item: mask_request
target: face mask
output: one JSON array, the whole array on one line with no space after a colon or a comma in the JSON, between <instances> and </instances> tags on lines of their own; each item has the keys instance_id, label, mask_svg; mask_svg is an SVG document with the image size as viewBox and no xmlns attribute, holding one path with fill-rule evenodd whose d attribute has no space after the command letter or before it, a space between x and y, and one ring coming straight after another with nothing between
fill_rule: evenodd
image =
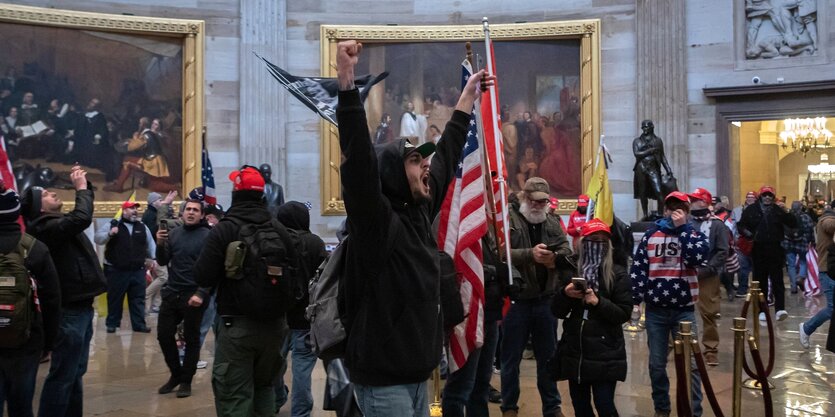
<instances>
[{"instance_id":1,"label":"face mask","mask_svg":"<svg viewBox=\"0 0 835 417\"><path fill-rule=\"evenodd\" d=\"M703 208L705 209L695 209L690 211L690 213L694 218L699 219L706 219L710 214L710 212L708 208Z\"/></svg>"}]
</instances>

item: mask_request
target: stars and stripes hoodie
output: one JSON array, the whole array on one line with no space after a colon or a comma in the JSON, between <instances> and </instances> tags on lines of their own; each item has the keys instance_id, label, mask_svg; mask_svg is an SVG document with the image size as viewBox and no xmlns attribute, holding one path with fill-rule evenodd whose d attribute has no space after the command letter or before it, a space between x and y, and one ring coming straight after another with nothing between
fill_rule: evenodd
<instances>
[{"instance_id":1,"label":"stars and stripes hoodie","mask_svg":"<svg viewBox=\"0 0 835 417\"><path fill-rule=\"evenodd\" d=\"M669 217L659 220L642 238L635 253L630 272L634 304L646 303L648 307L683 309L692 309L699 296L698 273L697 268L705 266L708 260L710 247L707 237L688 223L677 228Z\"/></svg>"}]
</instances>

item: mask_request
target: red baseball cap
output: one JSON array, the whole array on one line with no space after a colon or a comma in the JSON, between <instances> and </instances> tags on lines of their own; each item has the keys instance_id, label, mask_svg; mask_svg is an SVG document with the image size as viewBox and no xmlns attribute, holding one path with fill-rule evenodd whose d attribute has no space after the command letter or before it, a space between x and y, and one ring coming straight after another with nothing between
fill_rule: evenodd
<instances>
[{"instance_id":1,"label":"red baseball cap","mask_svg":"<svg viewBox=\"0 0 835 417\"><path fill-rule=\"evenodd\" d=\"M681 201L689 204L690 202L688 195L682 192L678 191L674 191L669 194L665 197L665 202L668 200L673 199Z\"/></svg>"},{"instance_id":2,"label":"red baseball cap","mask_svg":"<svg viewBox=\"0 0 835 417\"><path fill-rule=\"evenodd\" d=\"M577 202L578 207L583 207L588 206L589 202L589 196L585 194L581 194L578 198L578 204Z\"/></svg>"},{"instance_id":3,"label":"red baseball cap","mask_svg":"<svg viewBox=\"0 0 835 417\"><path fill-rule=\"evenodd\" d=\"M140 203L133 201L126 201L122 203L121 208L124 209L134 207L139 207L140 205Z\"/></svg>"},{"instance_id":4,"label":"red baseball cap","mask_svg":"<svg viewBox=\"0 0 835 417\"><path fill-rule=\"evenodd\" d=\"M762 195L766 193L770 193L772 196L776 196L776 193L774 187L768 185L762 186L759 191L759 195Z\"/></svg>"},{"instance_id":5,"label":"red baseball cap","mask_svg":"<svg viewBox=\"0 0 835 417\"><path fill-rule=\"evenodd\" d=\"M707 190L703 188L699 187L694 190L689 196L693 200L700 200L704 202L709 205L712 204L712 197L711 193Z\"/></svg>"},{"instance_id":6,"label":"red baseball cap","mask_svg":"<svg viewBox=\"0 0 835 417\"><path fill-rule=\"evenodd\" d=\"M258 191L263 192L265 187L265 182L263 176L256 168L249 166L244 166L242 169L234 171L229 174L229 178L233 183L233 191Z\"/></svg>"},{"instance_id":7,"label":"red baseball cap","mask_svg":"<svg viewBox=\"0 0 835 417\"><path fill-rule=\"evenodd\" d=\"M592 234L598 232L604 232L611 236L611 232L610 227L599 219L598 218L594 218L583 225L581 229L581 235L584 237Z\"/></svg>"},{"instance_id":8,"label":"red baseball cap","mask_svg":"<svg viewBox=\"0 0 835 417\"><path fill-rule=\"evenodd\" d=\"M555 210L558 208L559 200L555 197L550 197L550 208Z\"/></svg>"}]
</instances>

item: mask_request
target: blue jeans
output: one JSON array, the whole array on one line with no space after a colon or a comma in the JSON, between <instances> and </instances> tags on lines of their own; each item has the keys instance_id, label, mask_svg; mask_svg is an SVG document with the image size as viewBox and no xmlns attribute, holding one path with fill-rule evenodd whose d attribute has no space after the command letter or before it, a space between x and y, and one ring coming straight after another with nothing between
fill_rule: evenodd
<instances>
[{"instance_id":1,"label":"blue jeans","mask_svg":"<svg viewBox=\"0 0 835 417\"><path fill-rule=\"evenodd\" d=\"M652 395L655 411L671 412L671 406L669 393L670 387L667 371L667 361L670 337L678 336L679 323L683 321L691 321L693 338L698 340L698 333L695 314L693 310L683 310L671 309L648 306L645 314L646 318L645 322L647 334L649 353L649 371L652 388ZM698 417L702 414L701 398L702 399L700 374L697 369L695 360L691 358L691 392L693 416Z\"/></svg>"},{"instance_id":2,"label":"blue jeans","mask_svg":"<svg viewBox=\"0 0 835 417\"><path fill-rule=\"evenodd\" d=\"M0 357L0 417L4 416L4 406L7 402L10 417L33 417L32 407L37 373L41 354L37 352L29 355L10 357L6 356Z\"/></svg>"},{"instance_id":3,"label":"blue jeans","mask_svg":"<svg viewBox=\"0 0 835 417\"><path fill-rule=\"evenodd\" d=\"M575 413L575 417L595 417L595 413L592 407L592 394L595 408L600 417L617 417L618 415L614 402L615 390L617 381L609 381L593 383L587 383L579 384L572 380L569 380L569 386L572 403Z\"/></svg>"},{"instance_id":4,"label":"blue jeans","mask_svg":"<svg viewBox=\"0 0 835 417\"><path fill-rule=\"evenodd\" d=\"M358 403L364 417L429 417L429 405L426 381L422 383L385 386L372 386L353 384Z\"/></svg>"},{"instance_id":5,"label":"blue jeans","mask_svg":"<svg viewBox=\"0 0 835 417\"><path fill-rule=\"evenodd\" d=\"M489 411L487 407L488 401L490 380L492 375L492 361L497 339L497 326L496 321L484 324L484 339L482 347L469 353L465 366L452 373L448 377L443 389L442 406L444 417L463 417L467 408L467 417L482 416L489 416ZM478 385L478 391L474 388Z\"/></svg>"},{"instance_id":6,"label":"blue jeans","mask_svg":"<svg viewBox=\"0 0 835 417\"><path fill-rule=\"evenodd\" d=\"M285 360L274 386L276 397L277 408L285 404L287 399L286 385L284 383L284 375L286 371L286 360L288 352L292 351L292 387L291 396L292 402L291 417L309 417L313 406L313 399L311 387L311 375L317 361L317 357L305 342L310 330L306 329L293 329L290 333L285 344L287 350L282 349L282 354ZM280 406L278 403L280 395L282 397Z\"/></svg>"},{"instance_id":7,"label":"blue jeans","mask_svg":"<svg viewBox=\"0 0 835 417\"><path fill-rule=\"evenodd\" d=\"M743 255L741 252L737 252L740 268L738 272L738 283L737 294L747 294L748 288L749 277L752 271L753 267L752 261L750 256Z\"/></svg>"},{"instance_id":8,"label":"blue jeans","mask_svg":"<svg viewBox=\"0 0 835 417\"><path fill-rule=\"evenodd\" d=\"M502 325L503 331L502 349L501 386L502 401L501 410L518 410L517 403L520 395L519 378L519 369L523 351L530 335L532 339L534 353L537 364L537 386L542 402L542 415L555 414L561 407L561 399L557 387L556 381L551 380L547 365L548 361L556 354L556 320L550 310L551 298L535 300L522 300L514 302L510 307Z\"/></svg>"},{"instance_id":9,"label":"blue jeans","mask_svg":"<svg viewBox=\"0 0 835 417\"><path fill-rule=\"evenodd\" d=\"M131 270L123 270L117 269L109 265L105 265L104 272L107 279L107 290L108 312L106 323L106 327L119 327L122 319L123 305L123 300L126 294L128 298L128 304L132 328L135 330L145 328L146 326L144 310L145 306L145 269Z\"/></svg>"},{"instance_id":10,"label":"blue jeans","mask_svg":"<svg viewBox=\"0 0 835 417\"><path fill-rule=\"evenodd\" d=\"M202 349L202 347L209 329L214 327L216 316L217 307L216 306L216 297L213 293L210 297L207 302L206 309L203 314L203 316L200 327L200 345Z\"/></svg>"},{"instance_id":11,"label":"blue jeans","mask_svg":"<svg viewBox=\"0 0 835 417\"><path fill-rule=\"evenodd\" d=\"M819 276L822 289L826 297L827 302L827 306L821 310L804 324L804 332L810 336L820 326L831 319L833 311L833 291L835 291L835 281L829 276L827 272L820 272Z\"/></svg>"},{"instance_id":12,"label":"blue jeans","mask_svg":"<svg viewBox=\"0 0 835 417\"><path fill-rule=\"evenodd\" d=\"M791 290L793 292L797 290L798 277L807 277L807 267L805 253L801 254L790 252L786 252L786 258L787 270L790 278ZM795 263L798 263L798 271L795 270Z\"/></svg>"},{"instance_id":13,"label":"blue jeans","mask_svg":"<svg viewBox=\"0 0 835 417\"><path fill-rule=\"evenodd\" d=\"M63 308L56 340L52 352L49 371L44 383L40 400L38 415L44 417L83 416L83 383L82 379L87 370L89 355L89 348L93 333L93 321L94 311L92 305L81 308Z\"/></svg>"}]
</instances>

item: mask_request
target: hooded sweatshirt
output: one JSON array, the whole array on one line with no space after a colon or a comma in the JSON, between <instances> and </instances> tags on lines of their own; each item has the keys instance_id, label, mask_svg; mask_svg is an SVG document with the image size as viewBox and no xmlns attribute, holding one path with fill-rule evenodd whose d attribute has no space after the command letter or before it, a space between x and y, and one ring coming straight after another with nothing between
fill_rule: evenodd
<instances>
[{"instance_id":1,"label":"hooded sweatshirt","mask_svg":"<svg viewBox=\"0 0 835 417\"><path fill-rule=\"evenodd\" d=\"M373 149L362 104L357 89L349 91L340 91L337 113L341 151L345 159L340 169L349 235L344 291L340 294L341 309L350 320L345 361L353 382L376 386L408 384L426 381L440 360L442 340L439 288L440 271L437 243L431 231L431 220L438 212L460 156L465 140L469 118L467 113L455 111L447 124L432 160L429 177L431 201L418 204L412 197L405 171L403 155L406 140L402 138Z\"/></svg>"},{"instance_id":2,"label":"hooded sweatshirt","mask_svg":"<svg viewBox=\"0 0 835 417\"><path fill-rule=\"evenodd\" d=\"M635 305L645 302L650 307L681 309L692 310L694 304L698 299L699 289L697 268L706 266L710 250L710 246L706 237L689 223L676 227L669 216L656 221L655 226L645 233L639 244L635 254L630 272L632 283L633 301Z\"/></svg>"}]
</instances>

